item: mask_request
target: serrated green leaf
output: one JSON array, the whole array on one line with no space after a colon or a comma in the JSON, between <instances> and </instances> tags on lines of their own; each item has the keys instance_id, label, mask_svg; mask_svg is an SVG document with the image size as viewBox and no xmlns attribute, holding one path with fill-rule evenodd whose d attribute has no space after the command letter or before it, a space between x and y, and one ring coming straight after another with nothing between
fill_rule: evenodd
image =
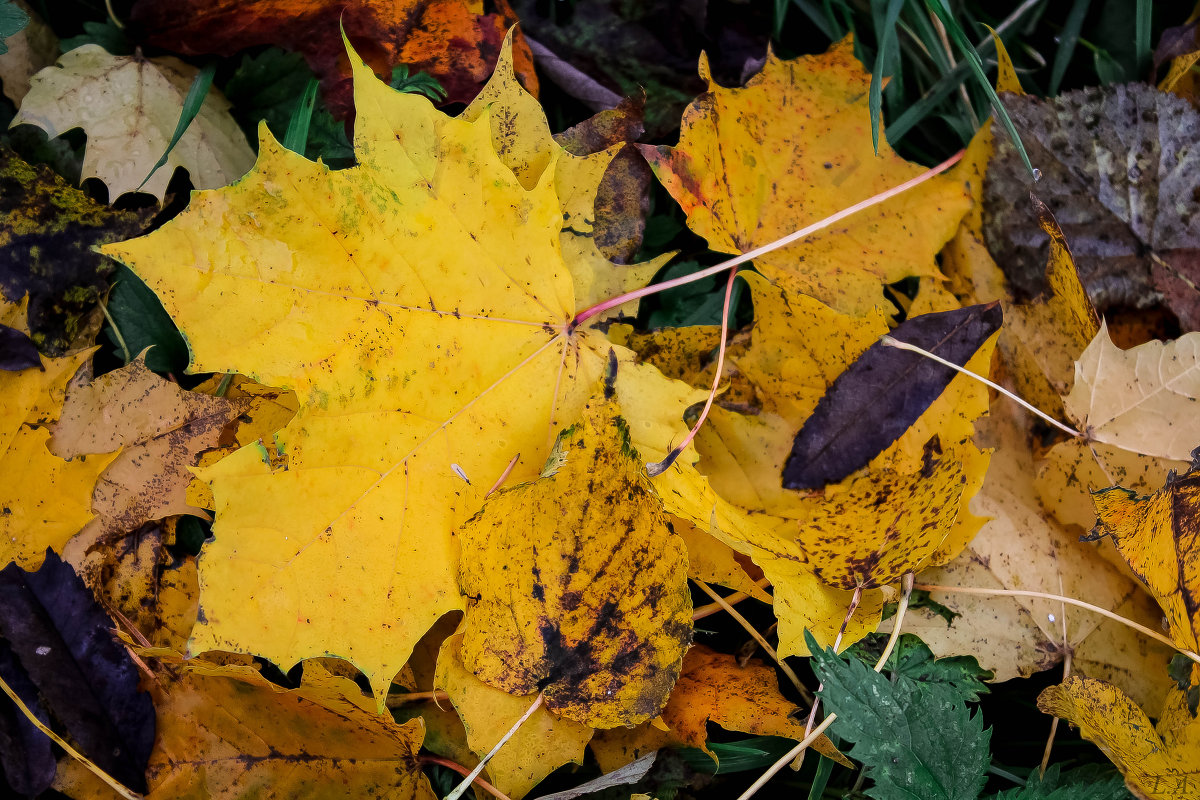
<instances>
[{"instance_id":1,"label":"serrated green leaf","mask_svg":"<svg viewBox=\"0 0 1200 800\"><path fill-rule=\"evenodd\" d=\"M135 356L147 347L151 347L146 356L146 366L157 372L181 371L187 366L189 359L187 345L155 294L128 267L120 266L114 277L114 286L107 304L107 310L131 356ZM105 333L119 348L120 344L111 326L106 326Z\"/></svg>"},{"instance_id":2,"label":"serrated green leaf","mask_svg":"<svg viewBox=\"0 0 1200 800\"><path fill-rule=\"evenodd\" d=\"M1052 765L1040 779L1034 771L1025 787L1003 791L993 796L988 800L1128 800L1132 797L1120 775L1109 770L1101 774L1092 765L1060 775L1060 765Z\"/></svg>"},{"instance_id":3,"label":"serrated green leaf","mask_svg":"<svg viewBox=\"0 0 1200 800\"><path fill-rule=\"evenodd\" d=\"M990 692L989 688L984 681L992 677L992 673L982 668L974 657L964 656L936 659L931 650L915 635L903 634L884 668L885 674L893 672L921 683L945 684L969 702L978 702L981 695ZM878 660L887 639L882 635L873 635L854 645L848 652L864 663L872 667Z\"/></svg>"},{"instance_id":4,"label":"serrated green leaf","mask_svg":"<svg viewBox=\"0 0 1200 800\"><path fill-rule=\"evenodd\" d=\"M0 3L0 54L8 53L8 48L4 40L18 33L25 28L29 21L29 17L23 10L12 3L6 0Z\"/></svg>"},{"instance_id":5,"label":"serrated green leaf","mask_svg":"<svg viewBox=\"0 0 1200 800\"><path fill-rule=\"evenodd\" d=\"M980 714L971 715L963 695L946 684L923 684L898 674L893 682L856 659L843 660L831 649L823 650L806 630L813 668L824 685L820 695L827 708L839 717L831 729L854 744L848 755L863 763L875 785L865 793L876 800L976 800L985 783L989 762L990 730L984 730Z\"/></svg>"}]
</instances>

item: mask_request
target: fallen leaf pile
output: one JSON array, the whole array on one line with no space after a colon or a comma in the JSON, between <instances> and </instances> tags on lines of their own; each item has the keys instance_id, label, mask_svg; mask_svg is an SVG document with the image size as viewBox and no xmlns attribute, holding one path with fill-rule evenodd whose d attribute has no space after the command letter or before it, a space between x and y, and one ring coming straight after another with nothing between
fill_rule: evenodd
<instances>
[{"instance_id":1,"label":"fallen leaf pile","mask_svg":"<svg viewBox=\"0 0 1200 800\"><path fill-rule=\"evenodd\" d=\"M643 106L635 98L556 136L536 98L530 52L506 3L179 2L135 2L132 23L150 43L184 54L231 54L269 42L304 55L332 110L352 119L353 164L335 169L261 123L255 155L222 95L210 89L181 137L174 131L200 70L169 56L113 55L90 43L33 74L13 120L57 136L81 126L87 141L78 179L99 178L118 207L145 192L153 208L117 211L1 149L3 203L0 328L0 678L36 717L94 761L95 771L56 751L15 705L0 705L0 779L21 795L113 796L97 771L149 797L433 797L426 766L473 767L521 719L528 717L483 771L496 791L521 799L564 764L595 764L622 786L669 768L669 748L691 748L719 764L722 730L801 741L811 731L794 672L701 644L709 583L774 613L767 657L810 656L849 756L865 764L880 796L980 796L991 736L968 706L983 689L955 669L967 655L999 681L1063 665L1067 676L1038 702L1099 744L1139 797L1177 797L1169 782L1198 768L1197 671L1172 682L1169 649L1198 650L1200 421L1200 295L1196 295L1196 111L1182 98L1138 84L1046 99L1004 95L1045 174L1031 202L1012 147L982 127L960 166L764 256L736 278L753 307L753 322L725 340L715 325L637 330L633 292L650 282L672 255L639 261L650 170L714 253L745 254L925 172L871 136L870 81L847 38L820 55L767 59L740 87L720 86L701 59L702 93L685 108L677 146L641 144ZM401 65L429 72L465 107L454 116L378 77ZM1183 333L1164 343L1095 310L1153 304L1170 310ZM898 626L930 648L896 654L893 680L865 666L873 633ZM990 390L980 377L1011 387L1078 430L1068 436ZM904 616L892 606L913 574L929 598ZM1166 636L1152 637L1049 596L1067 596ZM685 439L715 381L715 402L694 440ZM825 759L852 764L823 734L811 744ZM95 335L106 317L115 343L96 356ZM175 194L179 166L197 191Z\"/></svg>"}]
</instances>

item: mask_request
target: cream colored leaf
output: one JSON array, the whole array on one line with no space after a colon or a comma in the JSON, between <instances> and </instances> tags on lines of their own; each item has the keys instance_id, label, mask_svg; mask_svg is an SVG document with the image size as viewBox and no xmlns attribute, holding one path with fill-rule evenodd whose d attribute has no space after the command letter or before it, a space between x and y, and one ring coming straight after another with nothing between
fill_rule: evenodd
<instances>
[{"instance_id":1,"label":"cream colored leaf","mask_svg":"<svg viewBox=\"0 0 1200 800\"><path fill-rule=\"evenodd\" d=\"M1112 343L1105 324L1100 331L1076 362L1075 385L1063 401L1068 413L1095 440L1147 455L1179 460L1190 460L1190 453L1200 442L1200 333L1189 333L1171 342L1152 341L1124 351Z\"/></svg>"},{"instance_id":2,"label":"cream colored leaf","mask_svg":"<svg viewBox=\"0 0 1200 800\"><path fill-rule=\"evenodd\" d=\"M11 124L33 124L54 138L76 128L83 128L88 137L81 178L97 177L108 186L110 202L128 192L143 191L163 200L168 184L177 167L187 169L193 186L198 189L221 187L242 176L254 163L254 154L233 117L228 113L229 103L212 88L192 123L169 154L166 164L151 173L170 142L181 115L183 103L198 70L170 56L150 60L140 56L111 56L99 45L88 44L64 54L55 66L46 68L33 77L32 84Z\"/></svg>"}]
</instances>

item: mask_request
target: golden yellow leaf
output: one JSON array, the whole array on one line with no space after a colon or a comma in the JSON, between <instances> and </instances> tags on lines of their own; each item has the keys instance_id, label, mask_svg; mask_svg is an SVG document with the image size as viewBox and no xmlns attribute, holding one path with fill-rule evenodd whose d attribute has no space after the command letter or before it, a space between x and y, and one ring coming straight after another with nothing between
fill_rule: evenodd
<instances>
[{"instance_id":1,"label":"golden yellow leaf","mask_svg":"<svg viewBox=\"0 0 1200 800\"><path fill-rule=\"evenodd\" d=\"M1045 376L1053 390L1059 394L1066 394L1073 384L1075 362L1099 332L1100 320L1079 278L1069 246L1061 228L1050 211L1041 201L1031 197L1043 231L1049 236L1049 252L1046 270L1047 295L1029 304L1006 304L1005 312L1013 337L1022 344Z\"/></svg>"},{"instance_id":2,"label":"golden yellow leaf","mask_svg":"<svg viewBox=\"0 0 1200 800\"><path fill-rule=\"evenodd\" d=\"M177 167L185 168L194 187L201 189L222 186L241 176L254 162L254 154L233 117L228 112L229 104L217 90L211 88L195 119L171 151L165 164L150 174L172 138L197 69L172 57L112 56L97 44L86 44L61 56L56 66L48 67L33 77L32 84L11 124L34 124L54 138L74 128L83 128L88 137L81 178L97 177L107 185L111 202L126 192L143 191L163 200L168 184Z\"/></svg>"},{"instance_id":3,"label":"golden yellow leaf","mask_svg":"<svg viewBox=\"0 0 1200 800\"><path fill-rule=\"evenodd\" d=\"M90 350L56 359L41 358L41 368L0 372L0 473L10 477L0 482L0 564L14 562L27 571L38 568L48 547L60 553L65 543L92 518L91 497L98 476L117 454L89 452L67 461L48 450L51 424L58 418L69 381L90 356ZM0 324L28 334L25 301L11 305L0 299Z\"/></svg>"},{"instance_id":4,"label":"golden yellow leaf","mask_svg":"<svg viewBox=\"0 0 1200 800\"><path fill-rule=\"evenodd\" d=\"M1169 479L1162 489L1149 496L1141 496L1120 486L1096 492L1093 496L1098 520L1095 533L1110 535L1116 548L1162 607L1172 639L1180 646L1195 651L1200 641L1200 612L1194 599L1200 591L1200 548L1196 545L1200 532L1200 474L1194 467L1185 474Z\"/></svg>"},{"instance_id":5,"label":"golden yellow leaf","mask_svg":"<svg viewBox=\"0 0 1200 800\"><path fill-rule=\"evenodd\" d=\"M594 240L595 198L604 173L621 147L617 146L586 156L575 156L560 146L553 138L545 115L538 100L524 88L515 73L511 45L513 33L510 29L492 76L482 90L460 115L461 119L474 122L485 116L491 129L493 146L501 161L510 168L526 189L533 189L552 163L553 185L564 213L559 239L564 261L571 266L576 292L576 305L583 308L645 285L671 256L665 255L641 264L616 265L603 256ZM635 301L611 310L608 315L624 312L634 316L637 310Z\"/></svg>"},{"instance_id":6,"label":"golden yellow leaf","mask_svg":"<svg viewBox=\"0 0 1200 800\"><path fill-rule=\"evenodd\" d=\"M853 44L848 37L823 54L782 61L769 53L763 70L740 88L721 88L710 76L707 59L701 58L700 74L710 87L684 112L679 147L642 147L656 174L687 214L689 227L706 238L711 249L731 253L747 252L914 177L925 169L900 158L880 136L878 157L873 150L868 100L870 77L853 56ZM910 276L938 276L935 255L954 233L969 204L961 182L941 176L886 203L859 213L801 242L754 260L762 275L790 292L811 295L845 312L861 316L884 304L882 285Z\"/></svg>"},{"instance_id":7,"label":"golden yellow leaf","mask_svg":"<svg viewBox=\"0 0 1200 800\"><path fill-rule=\"evenodd\" d=\"M486 769L490 780L501 792L517 800L523 797L551 772L566 763L583 763L585 748L593 733L592 728L554 714L543 705L532 714L488 763ZM446 691L463 723L470 748L478 757L486 754L521 717L535 700L536 692L527 696L513 695L482 682L464 665L460 655L463 635L455 634L444 641L437 663L436 688Z\"/></svg>"},{"instance_id":8,"label":"golden yellow leaf","mask_svg":"<svg viewBox=\"0 0 1200 800\"><path fill-rule=\"evenodd\" d=\"M982 488L971 504L971 511L988 519L961 555L946 565L919 573L919 582L987 589L1039 591L1076 597L1154 628L1159 612L1136 581L1105 559L1095 545L1080 542L1078 533L1053 522L1039 504L1034 485L1034 469L1022 411L1001 398L988 423L988 442L996 447ZM1170 656L1168 649L1109 619L1048 600L934 591L933 598L960 616L949 622L929 609L913 609L904 620L904 631L918 634L938 657L972 655L1000 681L1051 668L1070 654L1074 671L1117 683L1141 702L1160 703L1168 684L1163 669Z\"/></svg>"},{"instance_id":9,"label":"golden yellow leaf","mask_svg":"<svg viewBox=\"0 0 1200 800\"><path fill-rule=\"evenodd\" d=\"M360 797L435 798L417 760L424 729L418 720L400 726L389 717L365 710L353 698L362 693L351 680L324 675L290 691L271 684L251 667L220 667L196 661L178 667L179 673L169 678L159 673L164 685L156 703L157 735L147 772L148 798L233 798Z\"/></svg>"},{"instance_id":10,"label":"golden yellow leaf","mask_svg":"<svg viewBox=\"0 0 1200 800\"><path fill-rule=\"evenodd\" d=\"M1188 712L1186 694L1177 689L1170 691L1156 727L1134 702L1118 688L1102 681L1071 676L1063 684L1046 688L1038 698L1038 708L1044 712L1063 718L1079 729L1082 736L1095 743L1122 772L1128 788L1141 800L1177 800L1195 795L1196 772L1200 772L1200 720Z\"/></svg>"},{"instance_id":11,"label":"golden yellow leaf","mask_svg":"<svg viewBox=\"0 0 1200 800\"><path fill-rule=\"evenodd\" d=\"M200 451L216 446L224 427L241 413L248 404L186 391L147 369L142 355L126 366L70 390L49 446L54 453L66 459L87 453L121 451L98 480L92 503L97 516L81 533L84 538L102 542L134 530L146 522L182 514L208 516L186 502L185 492L192 476L189 470Z\"/></svg>"},{"instance_id":12,"label":"golden yellow leaf","mask_svg":"<svg viewBox=\"0 0 1200 800\"><path fill-rule=\"evenodd\" d=\"M658 715L678 675L682 658L691 640L691 607L685 544L672 532L656 492L642 472L642 461L632 449L627 424L611 401L595 400L586 407L583 423L564 432L538 481L502 490L488 498L481 512L459 530L464 555L460 581L468 604L464 622L463 661L479 678L514 695L543 693L548 709L596 729L633 725Z\"/></svg>"},{"instance_id":13,"label":"golden yellow leaf","mask_svg":"<svg viewBox=\"0 0 1200 800\"><path fill-rule=\"evenodd\" d=\"M459 550L451 532L480 508L489 487L516 458L510 481L516 483L536 476L559 430L574 421L605 370L612 346L598 330L570 324L577 313L575 273L588 265L564 265L559 242L562 218L551 167L527 190L494 153L490 124L444 117L425 98L396 92L377 80L355 55L357 166L337 172L285 150L264 131L258 164L243 180L222 190L195 193L187 211L149 236L109 247L105 252L127 263L156 291L189 341L194 372L236 372L296 393L301 409L284 430L199 472L213 486L216 540L200 556L202 617L189 646L194 653L212 649L258 653L287 668L303 658L332 653L348 659L369 677L380 701L420 635L442 614L463 607L457 583ZM682 411L700 395L616 350L621 376L616 389L635 446L648 458L660 458L683 434ZM707 527L716 511L722 526L750 524L720 500L690 466L690 452L656 481L669 512Z\"/></svg>"},{"instance_id":14,"label":"golden yellow leaf","mask_svg":"<svg viewBox=\"0 0 1200 800\"><path fill-rule=\"evenodd\" d=\"M1146 455L1178 460L1190 460L1190 454L1200 443L1200 339L1200 333L1191 333L1169 342L1151 341L1123 351L1112 343L1104 324L1076 362L1075 385L1064 399L1066 410L1091 439Z\"/></svg>"}]
</instances>

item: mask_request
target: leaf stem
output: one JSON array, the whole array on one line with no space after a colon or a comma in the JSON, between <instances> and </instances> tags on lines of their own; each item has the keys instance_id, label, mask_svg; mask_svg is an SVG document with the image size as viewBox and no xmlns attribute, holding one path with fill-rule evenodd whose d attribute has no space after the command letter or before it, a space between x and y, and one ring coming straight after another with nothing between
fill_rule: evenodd
<instances>
[{"instance_id":1,"label":"leaf stem","mask_svg":"<svg viewBox=\"0 0 1200 800\"><path fill-rule=\"evenodd\" d=\"M586 320L625 303L716 275L791 244L865 209L879 204L907 191L952 167L963 157L965 151L961 150L945 161L905 182L853 205L795 232L701 271L633 291L601 302L578 313L569 325L569 331L573 331Z\"/></svg>"},{"instance_id":2,"label":"leaf stem","mask_svg":"<svg viewBox=\"0 0 1200 800\"><path fill-rule=\"evenodd\" d=\"M751 595L745 592L737 592L721 599L724 602L716 602L701 606L693 610L692 618L693 622L711 616L724 610L726 606L733 606L751 597ZM755 582L762 588L766 588L771 585L768 579L764 578Z\"/></svg>"},{"instance_id":3,"label":"leaf stem","mask_svg":"<svg viewBox=\"0 0 1200 800\"><path fill-rule=\"evenodd\" d=\"M1010 391L992 381L965 368L912 344L898 340L886 334L880 338L880 342L886 346L917 353L975 379L1013 400L1027 410L1036 415L1055 427L1077 438L1087 440L1087 436L1083 433L1060 422Z\"/></svg>"},{"instance_id":4,"label":"leaf stem","mask_svg":"<svg viewBox=\"0 0 1200 800\"><path fill-rule=\"evenodd\" d=\"M467 768L455 762L445 758L429 755L421 755L418 760L423 763L436 764L445 767L465 776L469 774ZM477 777L473 780L475 785L494 796L499 800L510 800L510 798L494 786L484 779Z\"/></svg>"},{"instance_id":5,"label":"leaf stem","mask_svg":"<svg viewBox=\"0 0 1200 800\"><path fill-rule=\"evenodd\" d=\"M478 765L449 793L445 796L444 800L458 800L479 776L485 766L542 704L544 699L544 693L539 693L537 697L527 710L501 738L496 744L480 761Z\"/></svg>"},{"instance_id":6,"label":"leaf stem","mask_svg":"<svg viewBox=\"0 0 1200 800\"><path fill-rule=\"evenodd\" d=\"M805 700L815 705L813 695L803 684L795 673L778 654L748 620L733 608L731 604L717 593L703 581L693 577L692 582L708 595L740 624L776 663L785 675Z\"/></svg>"},{"instance_id":7,"label":"leaf stem","mask_svg":"<svg viewBox=\"0 0 1200 800\"><path fill-rule=\"evenodd\" d=\"M651 478L663 473L671 466L682 452L694 439L709 414L723 375L724 360L726 352L732 291L737 277L737 269L731 271L727 280L721 318L721 331L718 355L713 383L702 410L696 422L681 443L674 447L662 461L646 465L646 472Z\"/></svg>"},{"instance_id":8,"label":"leaf stem","mask_svg":"<svg viewBox=\"0 0 1200 800\"><path fill-rule=\"evenodd\" d=\"M927 591L938 591L986 596L1002 596L1025 597L1052 600L1086 609L1136 630L1149 637L1184 655L1195 662L1200 664L1200 654L1180 647L1169 638L1147 627L1095 605L1066 596L1034 591L999 589L989 589L974 587L959 587L934 584L915 584L915 588Z\"/></svg>"},{"instance_id":9,"label":"leaf stem","mask_svg":"<svg viewBox=\"0 0 1200 800\"><path fill-rule=\"evenodd\" d=\"M129 789L108 774L96 764L74 748L43 723L1 677L0 679L0 690L9 697L22 713L35 727L98 777L119 795L127 800L142 800L143 796Z\"/></svg>"}]
</instances>

